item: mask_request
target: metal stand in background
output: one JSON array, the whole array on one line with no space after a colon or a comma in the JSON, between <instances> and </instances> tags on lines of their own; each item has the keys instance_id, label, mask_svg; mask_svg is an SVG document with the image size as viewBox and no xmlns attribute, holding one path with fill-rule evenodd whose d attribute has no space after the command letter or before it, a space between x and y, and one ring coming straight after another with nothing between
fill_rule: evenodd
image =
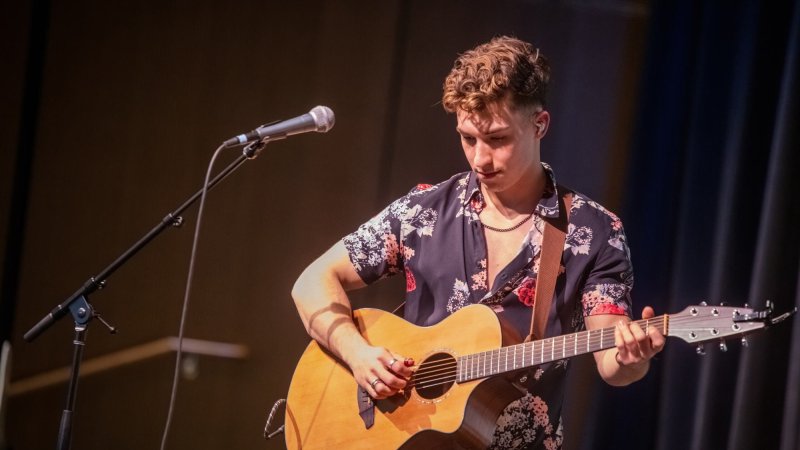
<instances>
[{"instance_id":1,"label":"metal stand in background","mask_svg":"<svg viewBox=\"0 0 800 450\"><path fill-rule=\"evenodd\" d=\"M73 357L65 410L63 410L59 432L57 450L66 450L70 448L72 425L72 418L74 411L80 367L88 325L92 318L97 317L113 334L116 330L98 316L88 300L88 295L106 286L107 278L169 226L180 227L184 221L181 215L185 210L201 197L203 190L202 188L180 206L170 213L131 247L98 274L84 283L82 287L58 305L22 336L30 343L58 320L71 312L75 322L75 336L73 342ZM242 154L217 175L208 183L207 190L211 189L248 159L254 159L267 143L259 141L245 147Z\"/></svg>"}]
</instances>

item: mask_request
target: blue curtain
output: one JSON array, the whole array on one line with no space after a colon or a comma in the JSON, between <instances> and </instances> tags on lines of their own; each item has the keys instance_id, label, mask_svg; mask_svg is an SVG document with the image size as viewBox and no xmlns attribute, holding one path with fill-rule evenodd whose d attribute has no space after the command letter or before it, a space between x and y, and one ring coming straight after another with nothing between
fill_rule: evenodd
<instances>
[{"instance_id":1,"label":"blue curtain","mask_svg":"<svg viewBox=\"0 0 800 450\"><path fill-rule=\"evenodd\" d=\"M635 301L639 314L643 305L652 304L659 313L674 313L701 301L763 307L771 299L778 314L800 305L800 187L798 93L800 42L800 1L654 1L637 126L622 213L636 266ZM692 346L672 338L644 381L618 392L604 386L591 414L594 440L579 443L575 448L736 449L800 449L800 316L750 337L748 348L729 341L727 353L709 345L705 356L698 356Z\"/></svg>"}]
</instances>

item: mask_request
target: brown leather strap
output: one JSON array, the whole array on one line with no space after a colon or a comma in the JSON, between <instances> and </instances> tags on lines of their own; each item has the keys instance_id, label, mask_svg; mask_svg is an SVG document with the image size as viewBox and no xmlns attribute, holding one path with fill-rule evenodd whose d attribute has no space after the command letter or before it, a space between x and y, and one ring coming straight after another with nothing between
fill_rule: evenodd
<instances>
[{"instance_id":1,"label":"brown leather strap","mask_svg":"<svg viewBox=\"0 0 800 450\"><path fill-rule=\"evenodd\" d=\"M551 219L545 219L542 246L531 320L531 329L526 341L544 338L550 309L554 295L554 291L559 272L560 264L564 246L572 201L572 193L559 185L558 190L561 194L559 198L559 216Z\"/></svg>"}]
</instances>

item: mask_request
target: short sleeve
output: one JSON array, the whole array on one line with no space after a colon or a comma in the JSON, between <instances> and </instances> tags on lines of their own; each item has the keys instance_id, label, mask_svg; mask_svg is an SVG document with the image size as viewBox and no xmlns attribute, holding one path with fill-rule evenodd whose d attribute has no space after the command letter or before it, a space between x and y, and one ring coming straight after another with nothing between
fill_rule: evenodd
<instances>
[{"instance_id":1,"label":"short sleeve","mask_svg":"<svg viewBox=\"0 0 800 450\"><path fill-rule=\"evenodd\" d=\"M378 280L404 271L405 260L413 255L413 250L406 247L406 237L410 232L422 236L431 236L438 213L430 208L424 208L421 204L426 195L436 190L436 186L421 184L412 189L408 194L394 201L377 215L343 238L351 263L364 282L368 284Z\"/></svg>"},{"instance_id":2,"label":"short sleeve","mask_svg":"<svg viewBox=\"0 0 800 450\"><path fill-rule=\"evenodd\" d=\"M400 233L400 221L396 214L399 210L403 209L403 203L408 201L406 196L397 200L388 206L377 215L361 225L353 232L344 237L343 242L348 253L351 263L364 282L368 284L400 272L403 268L399 239Z\"/></svg>"},{"instance_id":3,"label":"short sleeve","mask_svg":"<svg viewBox=\"0 0 800 450\"><path fill-rule=\"evenodd\" d=\"M609 234L607 234L593 266L589 273L582 292L582 308L584 317L601 314L611 314L631 316L631 292L633 285L633 271L626 239L621 223L617 220L613 223Z\"/></svg>"}]
</instances>

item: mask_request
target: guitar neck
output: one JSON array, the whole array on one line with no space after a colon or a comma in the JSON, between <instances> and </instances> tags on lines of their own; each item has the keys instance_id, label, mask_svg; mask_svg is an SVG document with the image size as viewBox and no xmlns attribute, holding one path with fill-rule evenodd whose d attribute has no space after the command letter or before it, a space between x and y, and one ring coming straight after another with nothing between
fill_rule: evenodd
<instances>
[{"instance_id":1,"label":"guitar neck","mask_svg":"<svg viewBox=\"0 0 800 450\"><path fill-rule=\"evenodd\" d=\"M583 331L510 346L479 353L461 356L457 358L458 370L456 381L460 383L527 368L558 360L565 359L614 347L615 343L615 327ZM656 327L663 335L667 336L669 328L669 315L666 315L635 321L646 333L650 327Z\"/></svg>"}]
</instances>

